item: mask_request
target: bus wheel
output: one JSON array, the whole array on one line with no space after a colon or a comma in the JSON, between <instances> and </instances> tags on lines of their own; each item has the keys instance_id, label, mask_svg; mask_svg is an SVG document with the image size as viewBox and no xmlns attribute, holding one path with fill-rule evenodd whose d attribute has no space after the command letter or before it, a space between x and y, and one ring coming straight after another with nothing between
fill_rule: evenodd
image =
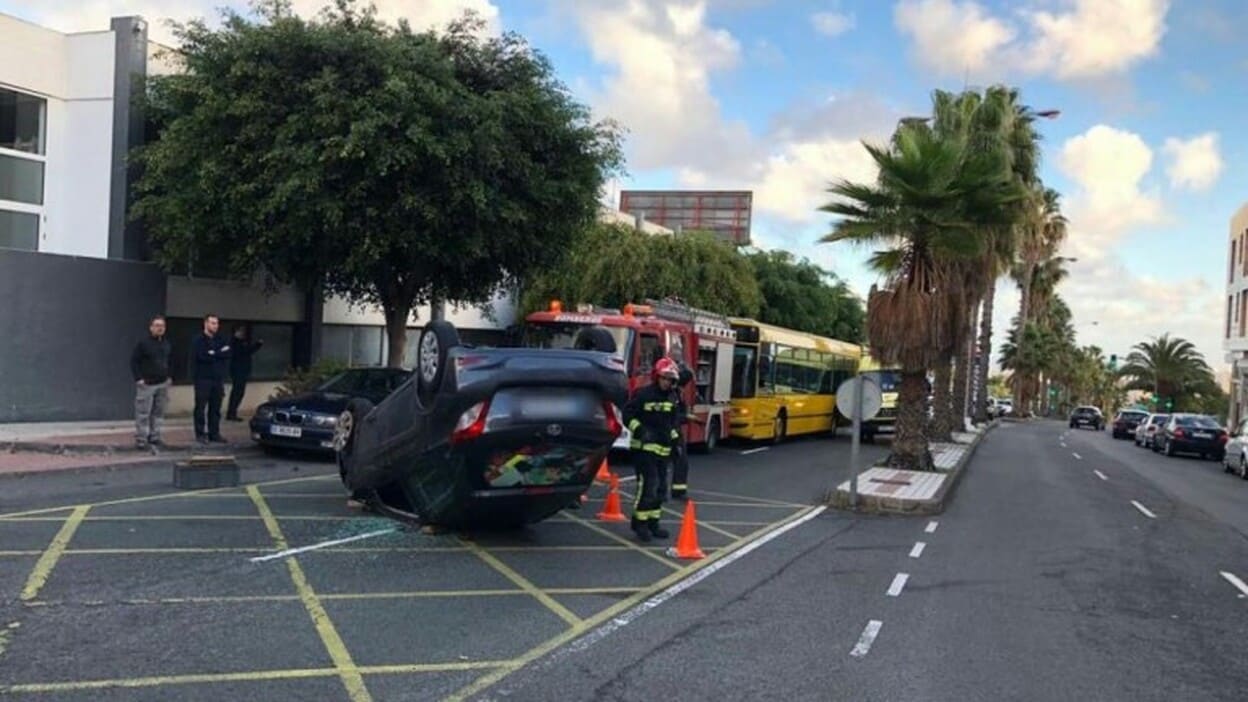
<instances>
[{"instance_id":1,"label":"bus wheel","mask_svg":"<svg viewBox=\"0 0 1248 702\"><path fill-rule=\"evenodd\" d=\"M772 444L778 444L783 442L787 434L787 417L782 411L776 418L773 427L773 433Z\"/></svg>"},{"instance_id":2,"label":"bus wheel","mask_svg":"<svg viewBox=\"0 0 1248 702\"><path fill-rule=\"evenodd\" d=\"M720 430L720 421L718 416L710 419L707 425L707 433L704 442L698 446L698 453L703 454L712 454L718 446Z\"/></svg>"}]
</instances>

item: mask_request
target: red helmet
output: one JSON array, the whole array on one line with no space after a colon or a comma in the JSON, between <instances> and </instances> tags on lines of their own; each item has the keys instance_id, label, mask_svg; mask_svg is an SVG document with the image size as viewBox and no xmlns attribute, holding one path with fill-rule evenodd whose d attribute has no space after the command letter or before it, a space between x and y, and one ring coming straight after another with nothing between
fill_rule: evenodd
<instances>
[{"instance_id":1,"label":"red helmet","mask_svg":"<svg viewBox=\"0 0 1248 702\"><path fill-rule=\"evenodd\" d=\"M679 380L679 370L674 362L668 358L661 358L654 364L653 373L655 379L665 377L674 381Z\"/></svg>"}]
</instances>

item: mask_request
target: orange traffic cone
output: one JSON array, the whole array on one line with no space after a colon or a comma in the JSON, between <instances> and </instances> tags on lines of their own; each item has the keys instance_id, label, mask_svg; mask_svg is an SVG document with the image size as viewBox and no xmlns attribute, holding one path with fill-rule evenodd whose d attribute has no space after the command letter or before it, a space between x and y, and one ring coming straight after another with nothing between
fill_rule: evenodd
<instances>
[{"instance_id":1,"label":"orange traffic cone","mask_svg":"<svg viewBox=\"0 0 1248 702\"><path fill-rule=\"evenodd\" d=\"M705 555L699 546L698 541L695 509L693 500L687 500L686 505L676 546L668 549L667 554L676 558L694 560L705 558Z\"/></svg>"},{"instance_id":2,"label":"orange traffic cone","mask_svg":"<svg viewBox=\"0 0 1248 702\"><path fill-rule=\"evenodd\" d=\"M611 473L610 478L610 485L609 489L603 510L597 514L597 520L607 522L619 522L628 521L628 517L622 513L618 488L618 477Z\"/></svg>"},{"instance_id":3,"label":"orange traffic cone","mask_svg":"<svg viewBox=\"0 0 1248 702\"><path fill-rule=\"evenodd\" d=\"M595 481L599 482L608 483L612 475L609 468L607 459L604 458L595 477Z\"/></svg>"}]
</instances>

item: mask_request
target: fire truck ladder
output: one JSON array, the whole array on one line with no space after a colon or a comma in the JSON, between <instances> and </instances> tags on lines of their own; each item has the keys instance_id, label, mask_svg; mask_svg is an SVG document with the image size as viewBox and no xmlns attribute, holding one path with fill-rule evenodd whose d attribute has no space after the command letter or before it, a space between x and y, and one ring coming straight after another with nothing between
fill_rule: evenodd
<instances>
[{"instance_id":1,"label":"fire truck ladder","mask_svg":"<svg viewBox=\"0 0 1248 702\"><path fill-rule=\"evenodd\" d=\"M646 304L652 307L657 316L667 319L689 323L701 334L735 339L735 333L732 329L730 321L725 315L697 308L672 300L661 300L647 299Z\"/></svg>"}]
</instances>

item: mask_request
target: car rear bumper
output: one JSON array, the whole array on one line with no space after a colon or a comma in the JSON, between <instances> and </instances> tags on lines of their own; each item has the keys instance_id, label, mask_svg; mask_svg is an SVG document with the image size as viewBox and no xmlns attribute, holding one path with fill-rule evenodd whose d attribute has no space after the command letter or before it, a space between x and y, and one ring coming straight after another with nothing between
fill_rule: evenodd
<instances>
[{"instance_id":1,"label":"car rear bumper","mask_svg":"<svg viewBox=\"0 0 1248 702\"><path fill-rule=\"evenodd\" d=\"M1169 444L1174 452L1185 453L1198 453L1221 457L1224 453L1225 447L1215 440L1211 442L1203 440L1182 440L1170 438Z\"/></svg>"}]
</instances>

